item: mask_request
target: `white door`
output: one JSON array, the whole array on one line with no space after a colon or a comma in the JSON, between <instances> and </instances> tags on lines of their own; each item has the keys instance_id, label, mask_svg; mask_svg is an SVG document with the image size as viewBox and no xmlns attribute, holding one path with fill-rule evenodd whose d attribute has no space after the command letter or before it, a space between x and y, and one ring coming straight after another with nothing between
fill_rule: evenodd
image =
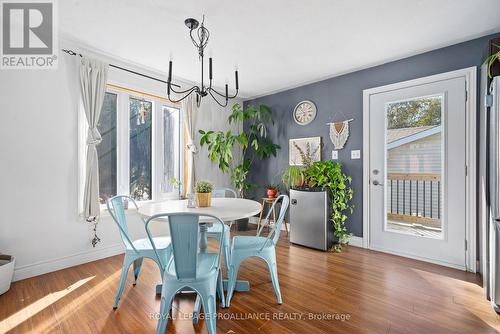
<instances>
[{"instance_id":1,"label":"white door","mask_svg":"<svg viewBox=\"0 0 500 334\"><path fill-rule=\"evenodd\" d=\"M465 76L371 94L369 98L369 183L370 248L464 269L466 268L466 91L466 81Z\"/></svg>"}]
</instances>

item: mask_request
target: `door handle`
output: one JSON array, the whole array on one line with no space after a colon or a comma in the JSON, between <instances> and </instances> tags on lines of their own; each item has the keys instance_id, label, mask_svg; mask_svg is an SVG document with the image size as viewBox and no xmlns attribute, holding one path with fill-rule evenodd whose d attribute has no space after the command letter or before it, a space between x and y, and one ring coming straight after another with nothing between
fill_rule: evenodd
<instances>
[{"instance_id":1,"label":"door handle","mask_svg":"<svg viewBox=\"0 0 500 334\"><path fill-rule=\"evenodd\" d=\"M296 205L297 204L297 200L296 199L292 199L291 202L292 205Z\"/></svg>"},{"instance_id":2,"label":"door handle","mask_svg":"<svg viewBox=\"0 0 500 334\"><path fill-rule=\"evenodd\" d=\"M373 185L378 186L383 186L385 185L381 183L377 180L374 180L372 183Z\"/></svg>"}]
</instances>

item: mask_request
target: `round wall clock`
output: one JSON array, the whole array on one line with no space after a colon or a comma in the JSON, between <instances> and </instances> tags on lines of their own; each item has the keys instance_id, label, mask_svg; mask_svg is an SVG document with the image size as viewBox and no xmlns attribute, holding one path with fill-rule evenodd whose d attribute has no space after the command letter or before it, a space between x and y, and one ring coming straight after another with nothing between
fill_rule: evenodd
<instances>
[{"instance_id":1,"label":"round wall clock","mask_svg":"<svg viewBox=\"0 0 500 334\"><path fill-rule=\"evenodd\" d=\"M298 103L295 107L293 111L293 118L297 124L302 125L306 125L313 121L315 119L317 111L315 104L312 101L306 100Z\"/></svg>"}]
</instances>

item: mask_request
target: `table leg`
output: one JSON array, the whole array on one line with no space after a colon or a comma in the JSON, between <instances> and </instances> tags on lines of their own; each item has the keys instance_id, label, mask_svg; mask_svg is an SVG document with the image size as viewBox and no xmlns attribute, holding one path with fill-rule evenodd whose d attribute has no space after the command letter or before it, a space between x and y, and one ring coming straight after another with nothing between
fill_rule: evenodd
<instances>
[{"instance_id":1,"label":"table leg","mask_svg":"<svg viewBox=\"0 0 500 334\"><path fill-rule=\"evenodd\" d=\"M262 218L263 212L265 208L265 202L263 199L262 204L262 208L260 213L258 222L257 231L259 231L260 225Z\"/></svg>"},{"instance_id":2,"label":"table leg","mask_svg":"<svg viewBox=\"0 0 500 334\"><path fill-rule=\"evenodd\" d=\"M207 235L208 225L206 224L200 224L200 241L199 245L200 249L200 253L206 253L208 249L208 240Z\"/></svg>"}]
</instances>

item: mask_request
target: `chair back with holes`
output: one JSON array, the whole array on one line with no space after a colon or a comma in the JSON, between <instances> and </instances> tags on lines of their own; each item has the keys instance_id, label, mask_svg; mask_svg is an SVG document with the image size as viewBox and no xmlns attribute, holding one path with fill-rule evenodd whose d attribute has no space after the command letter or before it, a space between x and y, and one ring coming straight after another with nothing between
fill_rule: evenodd
<instances>
[{"instance_id":1,"label":"chair back with holes","mask_svg":"<svg viewBox=\"0 0 500 334\"><path fill-rule=\"evenodd\" d=\"M276 222L275 222L273 227L269 233L267 237L268 240L272 240L275 246L279 239L281 231L281 227L283 223L286 213L289 206L289 197L286 195L281 195L276 198L266 216L264 224L262 224L257 232L257 236L259 236L264 227L269 224L269 220L271 212L275 209L276 204L281 201L281 206L279 214ZM267 240L264 245L268 244Z\"/></svg>"},{"instance_id":2,"label":"chair back with holes","mask_svg":"<svg viewBox=\"0 0 500 334\"><path fill-rule=\"evenodd\" d=\"M125 201L128 201L128 204L133 203L137 209L137 205L133 199L129 196L119 195L120 196L115 196L107 201L107 207L110 214L113 219L119 228L122 241L127 249L132 249L136 250L133 244L129 234L125 211Z\"/></svg>"},{"instance_id":3,"label":"chair back with holes","mask_svg":"<svg viewBox=\"0 0 500 334\"><path fill-rule=\"evenodd\" d=\"M233 198L237 198L238 196L235 190L234 190L230 188L219 187L215 187L213 191L212 192L212 197L215 198L225 198L229 197Z\"/></svg>"},{"instance_id":4,"label":"chair back with holes","mask_svg":"<svg viewBox=\"0 0 500 334\"><path fill-rule=\"evenodd\" d=\"M197 272L199 251L200 233L200 217L204 217L213 220L213 224L224 224L218 217L207 215L202 215L187 213L172 213L168 214L158 214L151 217L146 221L146 231L155 252L157 249L149 229L149 223L154 220L160 220L164 221L168 219L173 255L172 260L175 267L176 275L178 280L191 280L197 278ZM219 239L219 249L218 253L217 266L220 267L220 254L222 249L221 245L223 241L224 236L222 233ZM160 266L165 270L169 264L163 263L161 258L157 255L160 261Z\"/></svg>"}]
</instances>

